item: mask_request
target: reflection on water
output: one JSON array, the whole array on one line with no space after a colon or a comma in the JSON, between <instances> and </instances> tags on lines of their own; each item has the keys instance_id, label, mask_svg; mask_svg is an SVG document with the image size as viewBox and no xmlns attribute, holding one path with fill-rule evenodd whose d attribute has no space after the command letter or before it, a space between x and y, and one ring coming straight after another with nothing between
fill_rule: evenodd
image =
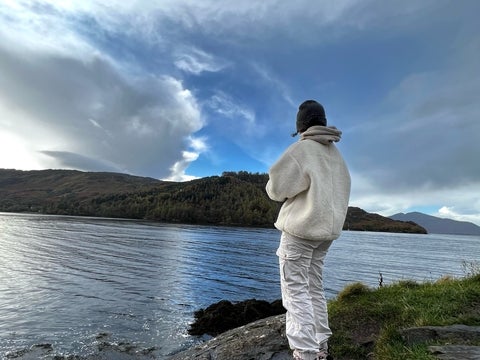
<instances>
[{"instance_id":1,"label":"reflection on water","mask_svg":"<svg viewBox=\"0 0 480 360\"><path fill-rule=\"evenodd\" d=\"M52 343L56 351L66 354L88 354L96 351L97 334L107 333L115 341L129 341L147 348L155 347L156 355L161 357L191 344L195 340L185 334L194 310L224 299L237 301L253 298L271 301L280 298L276 255L279 234L276 230L173 225L137 221L34 215L0 214L0 355L39 343ZM331 298L349 282L359 281L376 287L380 271L387 283L400 279L434 280L445 274L463 276L462 261L479 260L479 237L440 235L417 235L346 232L332 246L326 260L325 281L327 295Z\"/></svg>"}]
</instances>

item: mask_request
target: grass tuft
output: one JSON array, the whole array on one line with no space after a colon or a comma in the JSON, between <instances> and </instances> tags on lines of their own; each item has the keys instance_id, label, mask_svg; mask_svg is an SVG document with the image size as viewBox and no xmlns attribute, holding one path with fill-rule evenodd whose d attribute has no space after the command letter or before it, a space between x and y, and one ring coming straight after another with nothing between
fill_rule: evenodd
<instances>
[{"instance_id":1,"label":"grass tuft","mask_svg":"<svg viewBox=\"0 0 480 360\"><path fill-rule=\"evenodd\" d=\"M365 294L370 292L372 290L362 283L357 282L359 283L355 283L348 285L338 294L337 299L340 301L350 299L350 298Z\"/></svg>"}]
</instances>

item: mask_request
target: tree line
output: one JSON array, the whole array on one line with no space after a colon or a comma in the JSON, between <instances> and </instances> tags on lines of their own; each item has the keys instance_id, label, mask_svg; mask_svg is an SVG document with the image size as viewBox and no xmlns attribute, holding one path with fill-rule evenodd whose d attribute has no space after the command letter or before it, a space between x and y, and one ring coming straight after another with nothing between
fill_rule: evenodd
<instances>
[{"instance_id":1,"label":"tree line","mask_svg":"<svg viewBox=\"0 0 480 360\"><path fill-rule=\"evenodd\" d=\"M265 191L268 174L250 173L245 171L235 172L225 172L220 176L212 176L185 182L170 182L121 174L82 172L66 170L50 170L25 172L0 169L0 211L15 212L31 212L52 214L140 219L177 223L256 227L273 227L281 204L270 200ZM349 207L344 229L350 230L426 233L425 229L414 223L397 221L375 214L368 213L359 208Z\"/></svg>"}]
</instances>

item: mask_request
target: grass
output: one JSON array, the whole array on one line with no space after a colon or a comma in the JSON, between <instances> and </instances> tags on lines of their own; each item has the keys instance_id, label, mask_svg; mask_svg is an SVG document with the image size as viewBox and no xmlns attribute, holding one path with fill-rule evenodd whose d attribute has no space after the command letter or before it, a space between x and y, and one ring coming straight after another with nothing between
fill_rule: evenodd
<instances>
[{"instance_id":1,"label":"grass","mask_svg":"<svg viewBox=\"0 0 480 360\"><path fill-rule=\"evenodd\" d=\"M406 359L436 359L427 351L427 343L408 347L400 335L400 329L416 326L438 326L460 324L480 326L480 274L477 272L467 277L460 279L445 277L435 282L417 283L413 281L403 281L376 289L370 288L360 283L350 284L334 300L329 303L329 317L333 335L329 340L329 344L335 359L383 359L387 360Z\"/></svg>"}]
</instances>

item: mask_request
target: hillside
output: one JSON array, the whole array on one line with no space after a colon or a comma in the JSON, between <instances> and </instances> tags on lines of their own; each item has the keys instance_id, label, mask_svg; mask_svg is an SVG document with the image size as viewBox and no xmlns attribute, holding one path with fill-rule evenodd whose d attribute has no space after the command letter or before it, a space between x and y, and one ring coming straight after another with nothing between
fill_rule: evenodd
<instances>
[{"instance_id":1,"label":"hillside","mask_svg":"<svg viewBox=\"0 0 480 360\"><path fill-rule=\"evenodd\" d=\"M412 221L424 227L430 233L445 234L468 235L480 235L480 227L470 222L460 221L436 217L418 212L412 212L408 213L400 213L390 216L391 219L403 221Z\"/></svg>"},{"instance_id":2,"label":"hillside","mask_svg":"<svg viewBox=\"0 0 480 360\"><path fill-rule=\"evenodd\" d=\"M368 231L397 232L400 233L421 233L426 234L427 230L413 221L400 221L387 218L377 214L367 212L357 207L349 207L344 227L345 230Z\"/></svg>"},{"instance_id":3,"label":"hillside","mask_svg":"<svg viewBox=\"0 0 480 360\"><path fill-rule=\"evenodd\" d=\"M225 172L220 176L207 177L186 182L167 182L154 179L115 173L105 173L83 172L71 170L54 170L24 171L0 169L0 212L31 212L51 214L127 218L179 223L239 226L272 227L281 204L271 201L265 193L265 186L268 179L268 174L253 174L245 172ZM354 230L420 233L426 233L425 229L411 222L395 221L376 214L370 214L358 208L349 207L344 229Z\"/></svg>"}]
</instances>

